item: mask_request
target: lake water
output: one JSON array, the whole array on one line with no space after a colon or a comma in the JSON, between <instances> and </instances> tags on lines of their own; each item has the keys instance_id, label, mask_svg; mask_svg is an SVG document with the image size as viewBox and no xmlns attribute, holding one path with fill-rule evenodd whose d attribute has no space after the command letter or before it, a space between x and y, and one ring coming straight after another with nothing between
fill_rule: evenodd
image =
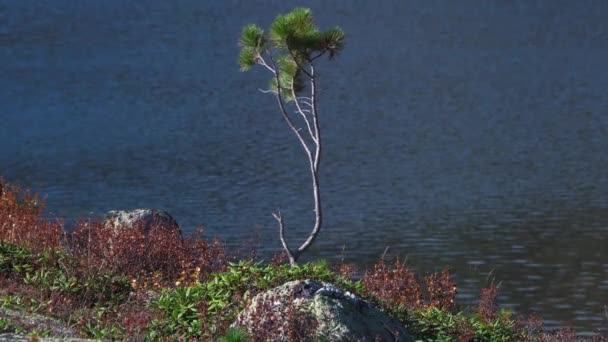
<instances>
[{"instance_id":1,"label":"lake water","mask_svg":"<svg viewBox=\"0 0 608 342\"><path fill-rule=\"evenodd\" d=\"M336 61L319 63L320 111L325 147L321 174L326 226L308 258L337 259L344 249L345 260L369 267L388 245L388 255L408 258L408 263L424 274L451 265L460 286L459 303L474 304L480 287L492 276L501 283L500 303L519 312L540 311L549 327L571 325L584 334L608 325L608 60L608 2L604 1L325 1L297 2L312 8L321 27L340 24L348 35L346 50ZM280 250L271 211L281 207L291 240L300 241L312 223L312 201L305 157L279 115L272 98L259 93L270 76L262 70L240 73L236 64L237 40L242 25L252 22L267 27L276 14L293 8L291 1L52 1L2 0L0 6L0 176L48 195L49 212L70 222L79 217L99 216L108 210L145 207L169 210L187 232L200 225L235 246L261 231L261 249L268 253Z\"/></svg>"}]
</instances>

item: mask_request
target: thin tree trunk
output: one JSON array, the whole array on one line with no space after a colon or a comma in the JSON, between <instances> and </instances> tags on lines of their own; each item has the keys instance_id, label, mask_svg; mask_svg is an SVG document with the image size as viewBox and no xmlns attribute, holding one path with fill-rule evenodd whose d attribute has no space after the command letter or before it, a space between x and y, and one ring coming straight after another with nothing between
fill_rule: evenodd
<instances>
[{"instance_id":1,"label":"thin tree trunk","mask_svg":"<svg viewBox=\"0 0 608 342\"><path fill-rule=\"evenodd\" d=\"M279 71L270 53L266 51L270 62L269 66L261 56L259 62L273 73L277 84L277 89L275 96L282 115L287 124L298 139L305 152L309 162L312 181L313 198L314 204L315 222L310 234L300 247L294 250L290 249L285 237L285 223L280 210L272 214L279 226L279 235L282 246L286 253L291 266L296 266L299 258L313 243L321 230L323 217L321 203L319 179L319 166L322 152L320 126L319 124L317 107L315 69L314 70L313 60L309 60L310 66L310 71L303 70L310 80L310 115L312 119L312 125L307 116L305 110L303 110L296 95L293 83L290 85L291 91L297 111L301 116L306 124L310 139L314 148L314 153L302 135L301 130L296 127L293 121L290 117L283 99L282 86Z\"/></svg>"}]
</instances>

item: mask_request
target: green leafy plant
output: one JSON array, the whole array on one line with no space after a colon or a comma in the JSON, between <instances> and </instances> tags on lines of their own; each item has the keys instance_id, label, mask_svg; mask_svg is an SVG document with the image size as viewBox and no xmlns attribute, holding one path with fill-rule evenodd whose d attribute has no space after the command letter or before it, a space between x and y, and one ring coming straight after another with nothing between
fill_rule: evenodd
<instances>
[{"instance_id":1,"label":"green leafy plant","mask_svg":"<svg viewBox=\"0 0 608 342\"><path fill-rule=\"evenodd\" d=\"M416 309L407 321L412 333L420 340L425 341L451 341L463 335L464 328L468 325L467 319L461 313L457 314L453 314L444 310L437 308L430 308L426 309Z\"/></svg>"},{"instance_id":2,"label":"green leafy plant","mask_svg":"<svg viewBox=\"0 0 608 342\"><path fill-rule=\"evenodd\" d=\"M28 271L32 269L31 263L32 253L24 248L11 244L0 241L0 271L8 274L13 273L19 273Z\"/></svg>"},{"instance_id":3,"label":"green leafy plant","mask_svg":"<svg viewBox=\"0 0 608 342\"><path fill-rule=\"evenodd\" d=\"M299 257L308 249L317 237L322 227L322 211L319 180L319 168L321 159L322 145L318 106L316 64L318 59L325 55L332 59L344 48L345 35L341 28L335 27L325 31L320 31L315 24L310 9L304 8L297 8L288 13L277 16L272 24L268 33L253 24L246 25L242 31L239 43L241 49L238 60L241 70L246 71L256 65L261 66L272 74L268 90L262 92L274 95L283 118L302 146L309 162L312 182L315 218L315 223L308 238L296 249L290 248L285 238L285 224L279 209L273 215L279 226L279 237L291 265L295 266ZM300 129L294 117L298 118L305 129ZM307 93L305 84L309 86Z\"/></svg>"},{"instance_id":4,"label":"green leafy plant","mask_svg":"<svg viewBox=\"0 0 608 342\"><path fill-rule=\"evenodd\" d=\"M498 312L498 318L490 322L486 322L475 315L469 319L475 333L475 339L482 341L516 341L525 339L525 332L518 326L516 321L511 316L511 312L504 310Z\"/></svg>"},{"instance_id":5,"label":"green leafy plant","mask_svg":"<svg viewBox=\"0 0 608 342\"><path fill-rule=\"evenodd\" d=\"M434 307L418 309L413 312L407 322L412 334L416 336L419 341L452 341L456 340L467 341L525 341L530 337L527 333L509 313L505 311L499 313L500 318L487 322L481 319L478 315L466 316L463 312L453 313L441 308Z\"/></svg>"},{"instance_id":6,"label":"green leafy plant","mask_svg":"<svg viewBox=\"0 0 608 342\"><path fill-rule=\"evenodd\" d=\"M50 337L51 335L51 331L48 329L34 329L28 334L30 335L30 339L34 338L43 337Z\"/></svg>"},{"instance_id":7,"label":"green leafy plant","mask_svg":"<svg viewBox=\"0 0 608 342\"><path fill-rule=\"evenodd\" d=\"M9 331L10 329L10 325L8 320L4 319L0 319L0 333L3 332Z\"/></svg>"},{"instance_id":8,"label":"green leafy plant","mask_svg":"<svg viewBox=\"0 0 608 342\"><path fill-rule=\"evenodd\" d=\"M82 327L82 331L88 336L100 340L107 340L112 338L116 336L120 336L120 328L114 325L107 327L102 327L97 323L93 321L89 321Z\"/></svg>"},{"instance_id":9,"label":"green leafy plant","mask_svg":"<svg viewBox=\"0 0 608 342\"><path fill-rule=\"evenodd\" d=\"M26 308L25 297L21 295L6 295L1 297L0 298L0 308L7 309L13 309Z\"/></svg>"},{"instance_id":10,"label":"green leafy plant","mask_svg":"<svg viewBox=\"0 0 608 342\"><path fill-rule=\"evenodd\" d=\"M345 280L334 274L326 263L309 263L292 267L288 265L264 265L249 260L230 264L227 272L212 274L208 281L199 285L171 290L166 289L162 291L161 296L151 304L153 308L161 312L163 317L152 322L153 328L165 336L187 339L192 338L198 338L202 335L216 336L223 331L231 323L254 295L283 283L294 280L313 279L319 281L336 283L343 288L353 291L357 291L358 283Z\"/></svg>"},{"instance_id":11,"label":"green leafy plant","mask_svg":"<svg viewBox=\"0 0 608 342\"><path fill-rule=\"evenodd\" d=\"M18 326L14 328L14 332L18 334L23 334L27 333L27 329L26 328L21 326Z\"/></svg>"},{"instance_id":12,"label":"green leafy plant","mask_svg":"<svg viewBox=\"0 0 608 342\"><path fill-rule=\"evenodd\" d=\"M216 342L248 342L249 340L247 334L244 330L241 329L229 328L224 335L218 338Z\"/></svg>"}]
</instances>

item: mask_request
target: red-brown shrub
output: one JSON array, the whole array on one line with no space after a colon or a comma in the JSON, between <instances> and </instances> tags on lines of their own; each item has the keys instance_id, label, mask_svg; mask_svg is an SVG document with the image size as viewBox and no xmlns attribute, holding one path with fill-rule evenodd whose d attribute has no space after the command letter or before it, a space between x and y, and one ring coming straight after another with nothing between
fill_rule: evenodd
<instances>
[{"instance_id":1,"label":"red-brown shrub","mask_svg":"<svg viewBox=\"0 0 608 342\"><path fill-rule=\"evenodd\" d=\"M287 254L283 249L281 252L274 254L270 261L270 264L275 266L279 266L288 262L288 258Z\"/></svg>"},{"instance_id":2,"label":"red-brown shrub","mask_svg":"<svg viewBox=\"0 0 608 342\"><path fill-rule=\"evenodd\" d=\"M124 335L125 333L124 339L130 341L144 341L147 329L149 324L156 316L146 303L145 301L140 300L136 300L133 302L128 302L120 306L117 313L113 319L119 325L125 329Z\"/></svg>"},{"instance_id":3,"label":"red-brown shrub","mask_svg":"<svg viewBox=\"0 0 608 342\"><path fill-rule=\"evenodd\" d=\"M163 226L160 222L154 222L149 230L145 230L143 225L121 229L107 228L105 222L99 220L77 222L71 233L66 233L61 222L48 220L43 217L44 201L37 195L22 190L18 187L9 185L0 178L0 241L18 245L35 252L51 249L59 250L66 247L76 265L76 271L82 276L99 273L130 276L136 279L142 277L148 286L159 287L173 284L180 279L191 283L202 282L210 273L226 270L228 258L223 247L217 239L210 241L203 239L201 228L195 234L185 239L176 228Z\"/></svg>"},{"instance_id":4,"label":"red-brown shrub","mask_svg":"<svg viewBox=\"0 0 608 342\"><path fill-rule=\"evenodd\" d=\"M342 255L341 255L339 263L336 264L333 268L333 269L336 274L344 279L352 279L352 277L356 274L357 270L356 266L352 264L348 263L345 262L344 255L345 248L343 245L342 250Z\"/></svg>"},{"instance_id":5,"label":"red-brown shrub","mask_svg":"<svg viewBox=\"0 0 608 342\"><path fill-rule=\"evenodd\" d=\"M194 234L186 239L184 245L187 252L187 263L183 265L184 271L189 272L195 271L199 273L198 281L201 282L211 273L222 272L227 270L228 262L229 259L227 255L224 247L216 237L210 242L204 239L203 236L204 231L203 228L198 228Z\"/></svg>"},{"instance_id":6,"label":"red-brown shrub","mask_svg":"<svg viewBox=\"0 0 608 342\"><path fill-rule=\"evenodd\" d=\"M492 283L489 287L482 289L480 300L478 307L478 314L481 320L486 323L490 323L494 321L497 317L497 311L498 307L496 302L496 298L498 291L496 285Z\"/></svg>"},{"instance_id":7,"label":"red-brown shrub","mask_svg":"<svg viewBox=\"0 0 608 342\"><path fill-rule=\"evenodd\" d=\"M45 219L42 215L45 205L45 201L34 194L22 190L16 186L12 186L0 179L0 241L18 245L37 252L47 249L60 247L63 233L64 234L62 222Z\"/></svg>"},{"instance_id":8,"label":"red-brown shrub","mask_svg":"<svg viewBox=\"0 0 608 342\"><path fill-rule=\"evenodd\" d=\"M352 277L356 274L357 270L356 266L352 264L346 263L344 263L342 259L340 263L336 265L335 269L334 269L336 274L344 279L352 279Z\"/></svg>"},{"instance_id":9,"label":"red-brown shrub","mask_svg":"<svg viewBox=\"0 0 608 342\"><path fill-rule=\"evenodd\" d=\"M133 287L158 288L166 286L171 286L177 281L191 283L200 282L210 273L224 270L227 264L227 258L223 247L217 239L210 243L202 238L202 230L184 240L178 230L162 226L157 223L153 223L147 232L143 225L117 230L100 221L79 222L70 236L69 245L73 255L80 260L84 269L95 272L105 272L116 275L125 275L134 278Z\"/></svg>"},{"instance_id":10,"label":"red-brown shrub","mask_svg":"<svg viewBox=\"0 0 608 342\"><path fill-rule=\"evenodd\" d=\"M168 278L176 278L181 270L181 265L185 257L185 251L182 245L182 241L178 231L166 229L154 224L149 231L145 232L143 225L121 229L108 228L103 221L84 221L78 223L71 234L69 245L73 255L81 262L83 267L89 271L120 275L127 275L132 277L151 276L157 272Z\"/></svg>"},{"instance_id":11,"label":"red-brown shrub","mask_svg":"<svg viewBox=\"0 0 608 342\"><path fill-rule=\"evenodd\" d=\"M435 273L425 277L429 299L428 305L450 311L454 309L455 303L455 298L457 291L456 283L451 278L449 269L445 268L440 274Z\"/></svg>"},{"instance_id":12,"label":"red-brown shrub","mask_svg":"<svg viewBox=\"0 0 608 342\"><path fill-rule=\"evenodd\" d=\"M373 298L382 305L387 306L397 306L413 308L423 307L423 303L421 287L412 270L406 267L404 262L402 262L397 259L391 267L387 266L381 257L374 267L374 271L365 273L362 281L365 293Z\"/></svg>"},{"instance_id":13,"label":"red-brown shrub","mask_svg":"<svg viewBox=\"0 0 608 342\"><path fill-rule=\"evenodd\" d=\"M542 319L539 315L532 313L533 314L519 316L516 321L517 327L525 331L528 336L536 336L542 333L544 324Z\"/></svg>"}]
</instances>

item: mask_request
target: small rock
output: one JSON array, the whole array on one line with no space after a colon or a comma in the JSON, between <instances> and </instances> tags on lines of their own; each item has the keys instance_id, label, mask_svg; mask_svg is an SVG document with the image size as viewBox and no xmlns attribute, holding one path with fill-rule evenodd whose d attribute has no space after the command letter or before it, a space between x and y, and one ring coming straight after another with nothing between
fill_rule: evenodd
<instances>
[{"instance_id":1,"label":"small rock","mask_svg":"<svg viewBox=\"0 0 608 342\"><path fill-rule=\"evenodd\" d=\"M145 233L148 233L153 226L162 227L168 229L177 229L181 231L175 219L166 211L155 209L137 209L129 211L117 210L109 211L106 216L105 221L105 226L116 230L125 229L129 229L143 225Z\"/></svg>"},{"instance_id":2,"label":"small rock","mask_svg":"<svg viewBox=\"0 0 608 342\"><path fill-rule=\"evenodd\" d=\"M28 342L32 341L45 342L96 342L101 340L93 339L74 338L64 337L36 337L30 336L26 334L8 333L0 333L0 342Z\"/></svg>"},{"instance_id":3,"label":"small rock","mask_svg":"<svg viewBox=\"0 0 608 342\"><path fill-rule=\"evenodd\" d=\"M17 310L0 309L0 317L8 321L11 326L23 328L28 331L38 330L48 332L52 337L39 338L36 340L45 342L56 341L93 341L91 340L78 338L78 334L74 329L67 327L65 323L55 319L40 315ZM5 332L0 334L0 341L32 341L31 337L25 334Z\"/></svg>"}]
</instances>

